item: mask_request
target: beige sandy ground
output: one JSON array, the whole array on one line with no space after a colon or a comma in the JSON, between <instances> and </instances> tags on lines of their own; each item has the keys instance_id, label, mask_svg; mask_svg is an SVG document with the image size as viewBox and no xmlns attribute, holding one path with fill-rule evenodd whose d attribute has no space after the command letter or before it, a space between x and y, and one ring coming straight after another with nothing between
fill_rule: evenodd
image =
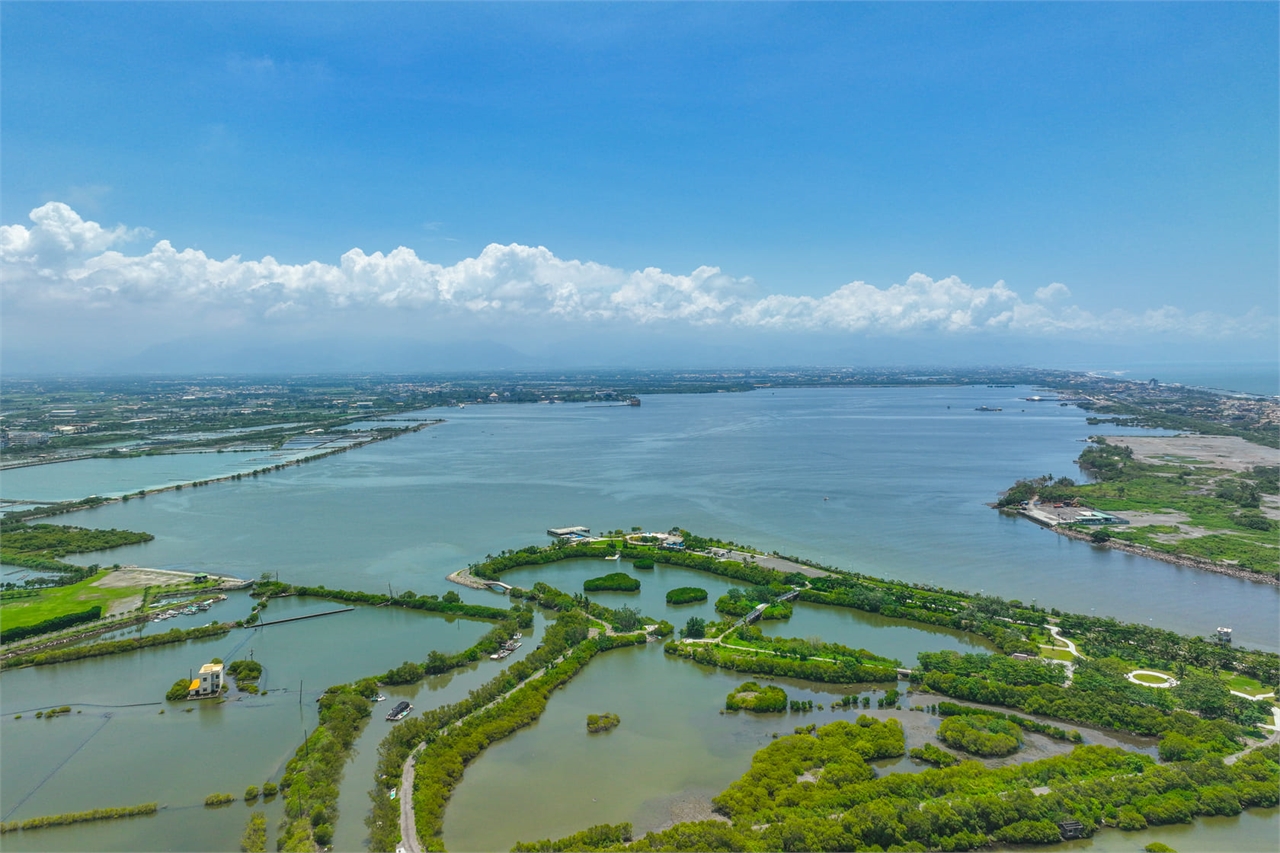
<instances>
[{"instance_id":1,"label":"beige sandy ground","mask_svg":"<svg viewBox=\"0 0 1280 853\"><path fill-rule=\"evenodd\" d=\"M1250 470L1254 465L1280 465L1280 450L1252 443L1235 436L1182 435L1158 437L1150 436L1106 436L1108 443L1130 447L1140 461L1160 463L1185 461L1189 464L1201 464L1237 471Z\"/></svg>"},{"instance_id":2,"label":"beige sandy ground","mask_svg":"<svg viewBox=\"0 0 1280 853\"><path fill-rule=\"evenodd\" d=\"M125 567L108 573L91 585L102 588L111 588L172 586L190 583L194 575L190 573L132 567ZM141 603L143 597L139 594L113 601L105 615L110 616L135 610Z\"/></svg>"}]
</instances>

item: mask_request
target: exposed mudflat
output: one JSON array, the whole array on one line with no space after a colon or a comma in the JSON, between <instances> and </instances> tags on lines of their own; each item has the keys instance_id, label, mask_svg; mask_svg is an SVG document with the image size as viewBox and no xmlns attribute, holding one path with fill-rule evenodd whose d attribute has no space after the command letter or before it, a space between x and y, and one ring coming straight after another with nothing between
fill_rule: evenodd
<instances>
[{"instance_id":1,"label":"exposed mudflat","mask_svg":"<svg viewBox=\"0 0 1280 853\"><path fill-rule=\"evenodd\" d=\"M1237 471L1249 470L1255 466L1280 464L1280 450L1252 443L1236 436L1179 435L1175 436L1105 436L1108 443L1130 447L1140 461L1155 463L1177 463L1212 466Z\"/></svg>"}]
</instances>

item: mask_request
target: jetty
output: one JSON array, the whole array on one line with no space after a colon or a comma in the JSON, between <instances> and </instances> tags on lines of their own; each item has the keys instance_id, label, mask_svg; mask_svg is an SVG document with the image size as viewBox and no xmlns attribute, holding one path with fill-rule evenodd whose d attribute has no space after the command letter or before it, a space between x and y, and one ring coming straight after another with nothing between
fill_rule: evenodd
<instances>
[{"instance_id":1,"label":"jetty","mask_svg":"<svg viewBox=\"0 0 1280 853\"><path fill-rule=\"evenodd\" d=\"M354 610L353 606L316 613L308 614L286 618L269 622L261 622L255 627L264 627L315 618L347 612Z\"/></svg>"}]
</instances>

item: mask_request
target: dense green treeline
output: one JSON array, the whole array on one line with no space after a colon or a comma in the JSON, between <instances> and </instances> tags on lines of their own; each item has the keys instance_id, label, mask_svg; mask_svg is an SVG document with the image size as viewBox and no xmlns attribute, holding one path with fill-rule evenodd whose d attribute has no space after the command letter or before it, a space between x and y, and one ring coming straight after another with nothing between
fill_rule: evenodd
<instances>
[{"instance_id":1,"label":"dense green treeline","mask_svg":"<svg viewBox=\"0 0 1280 853\"><path fill-rule=\"evenodd\" d=\"M900 660L884 658L864 649L855 649L840 644L816 641L808 639L767 636L755 625L743 625L722 639L722 643L740 644L777 655L805 660L812 658L828 658L839 661L845 661L896 670L901 664Z\"/></svg>"},{"instance_id":2,"label":"dense green treeline","mask_svg":"<svg viewBox=\"0 0 1280 853\"><path fill-rule=\"evenodd\" d=\"M466 766L491 744L536 721L544 709L550 693L568 681L599 652L615 647L646 642L644 633L630 636L599 636L579 643L560 662L550 664L542 675L527 682L491 706L469 715L457 726L428 741L415 763L416 773L412 795L417 834L425 850L444 850L440 837L445 807Z\"/></svg>"},{"instance_id":3,"label":"dense green treeline","mask_svg":"<svg viewBox=\"0 0 1280 853\"><path fill-rule=\"evenodd\" d=\"M535 673L587 638L592 623L584 613L572 610L560 614L544 631L540 648L511 664L494 678L469 693L465 700L427 710L422 715L411 717L395 725L379 745L376 776L379 781L369 794L374 806L365 821L370 833L370 849L374 851L393 851L400 839L398 802L390 798L389 789L398 785L404 765L417 745L434 741L441 729L484 707L515 688Z\"/></svg>"},{"instance_id":4,"label":"dense green treeline","mask_svg":"<svg viewBox=\"0 0 1280 853\"><path fill-rule=\"evenodd\" d=\"M965 675L930 670L925 660L913 673L912 681L933 692L981 704L1015 708L1024 712L1080 723L1161 738L1162 757L1174 748L1185 750L1190 744L1198 756L1222 756L1240 749L1242 728L1226 719L1207 720L1173 708L1173 698L1163 691L1138 686L1123 679L1123 668L1105 659L1101 661L1082 661L1077 664L1074 680L1069 687L1047 684L1020 686L1001 682L988 672Z\"/></svg>"},{"instance_id":5,"label":"dense green treeline","mask_svg":"<svg viewBox=\"0 0 1280 853\"><path fill-rule=\"evenodd\" d=\"M791 617L793 610L790 602L778 601L779 596L790 591L790 587L780 582L770 585L757 585L742 589L735 587L730 589L715 602L716 611L726 616L737 618L745 617L761 604L767 605L759 618L766 620L785 620Z\"/></svg>"},{"instance_id":6,"label":"dense green treeline","mask_svg":"<svg viewBox=\"0 0 1280 853\"><path fill-rule=\"evenodd\" d=\"M581 610L598 620L605 622L616 631L623 633L633 632L645 624L655 624L659 626L653 632L657 637L666 636L674 632L674 627L664 620L654 620L643 615L638 609L625 605L618 608L610 608L593 601L582 593L567 594L539 580L530 591L515 587L509 593L514 600L525 599L545 608L563 612Z\"/></svg>"},{"instance_id":7,"label":"dense green treeline","mask_svg":"<svg viewBox=\"0 0 1280 853\"><path fill-rule=\"evenodd\" d=\"M779 677L789 677L818 682L839 684L896 681L898 676L895 668L854 663L851 659L828 661L811 659L803 660L708 643L683 643L669 642L663 647L666 654L684 658L705 665L746 673Z\"/></svg>"},{"instance_id":8,"label":"dense green treeline","mask_svg":"<svg viewBox=\"0 0 1280 853\"><path fill-rule=\"evenodd\" d=\"M979 714L1010 721L1022 729L1034 731L1056 739L1078 743L1082 742L1082 735L1076 730L1067 731L1049 724L1012 714L1006 714L989 709L964 706L949 702L939 702L937 706L937 712L944 717L959 715Z\"/></svg>"},{"instance_id":9,"label":"dense green treeline","mask_svg":"<svg viewBox=\"0 0 1280 853\"><path fill-rule=\"evenodd\" d=\"M919 588L876 581L867 578L839 576L813 579L812 589L801 590L799 600L879 613L891 617L970 632L985 637L1006 653L1039 654L1039 645L1028 637L1026 627L1006 620L1013 618L1005 614L1012 613L1028 619L1030 625L1042 625L1046 617L1043 613L1014 607L1000 599L989 596L962 596L958 594L925 591Z\"/></svg>"},{"instance_id":10,"label":"dense green treeline","mask_svg":"<svg viewBox=\"0 0 1280 853\"><path fill-rule=\"evenodd\" d=\"M59 615L34 624L9 628L0 629L0 643L16 642L32 636L59 631L70 627L99 619L102 614L102 607L97 604L83 611Z\"/></svg>"},{"instance_id":11,"label":"dense green treeline","mask_svg":"<svg viewBox=\"0 0 1280 853\"><path fill-rule=\"evenodd\" d=\"M1125 623L1109 618L1066 613L1061 616L1058 624L1063 633L1071 637L1083 653L1096 658L1113 656L1150 668L1175 671L1179 664L1219 670L1230 670L1247 675L1272 688L1280 687L1280 655L1207 640L1201 637L1189 637L1164 629L1151 626Z\"/></svg>"},{"instance_id":12,"label":"dense green treeline","mask_svg":"<svg viewBox=\"0 0 1280 853\"><path fill-rule=\"evenodd\" d=\"M278 850L289 852L311 851L330 844L338 814L337 805L340 783L351 746L371 715L372 703L353 685L341 685L328 688L319 701L319 725L286 765L279 787L285 798L285 814L278 843Z\"/></svg>"},{"instance_id":13,"label":"dense green treeline","mask_svg":"<svg viewBox=\"0 0 1280 853\"><path fill-rule=\"evenodd\" d=\"M664 550L625 544L620 553L627 559L648 559L718 575L762 587L812 584L800 592L799 600L867 611L905 620L961 630L985 637L1004 653L1040 654L1039 642L1049 642L1043 628L1049 616L1043 609L989 595L977 595L925 585L913 585L844 572L809 579L798 573L785 574L761 567L683 550ZM1061 617L1060 625L1067 636L1085 635L1083 648L1093 656L1114 655L1160 668L1178 662L1238 671L1274 687L1280 680L1280 655L1213 644L1160 629L1125 624L1114 620L1053 612ZM500 572L521 566L545 564L579 557L600 558L614 554L613 545L556 543L544 549L534 546L501 555L471 568L476 576L496 578ZM704 541L684 530L686 545L691 548Z\"/></svg>"},{"instance_id":14,"label":"dense green treeline","mask_svg":"<svg viewBox=\"0 0 1280 853\"><path fill-rule=\"evenodd\" d=\"M271 596L292 594L322 598L330 600L373 605L387 605L417 610L483 619L500 620L519 618L520 609L513 618L513 611L482 605L467 604L457 600L449 600L449 592L442 600L432 596L419 597L409 591L396 597L380 594L346 590L332 590L322 586L306 586L258 582L254 593ZM533 624L530 616L520 627L529 627Z\"/></svg>"},{"instance_id":15,"label":"dense green treeline","mask_svg":"<svg viewBox=\"0 0 1280 853\"><path fill-rule=\"evenodd\" d=\"M19 522L10 521L0 525L0 532L3 536L3 551L12 553L37 555L55 559L72 554L85 553L152 541L155 537L147 533L113 529L92 529L43 523L30 525Z\"/></svg>"},{"instance_id":16,"label":"dense green treeline","mask_svg":"<svg viewBox=\"0 0 1280 853\"><path fill-rule=\"evenodd\" d=\"M574 544L558 541L545 548L531 546L515 551L508 551L469 567L473 576L488 580L497 580L502 572L522 567L548 564L568 559L589 558L602 559L617 553L627 560L650 560L702 571L755 585L804 583L805 577L798 573L788 575L773 570L729 560L723 560L707 555L678 550L662 550L652 547L627 544L616 550L614 546L606 543L588 543Z\"/></svg>"},{"instance_id":17,"label":"dense green treeline","mask_svg":"<svg viewBox=\"0 0 1280 853\"><path fill-rule=\"evenodd\" d=\"M1275 806L1280 795L1280 746L1254 751L1230 767L1214 760L1160 766L1147 756L1101 746L1076 747L1070 754L1018 765L990 769L975 760L917 773L896 773L878 778L866 761L903 753L902 736L894 721L876 722L863 717L856 724L840 721L808 733L780 738L757 753L748 772L713 801L731 823L708 821L679 824L628 843L630 826L600 827L572 836L573 847L562 845L566 839L518 845L517 850L826 851L882 849L908 851L977 849L993 843L1049 843L1061 840L1057 822L1074 818L1089 835L1105 825L1135 830L1150 825L1190 821L1194 816L1238 814L1242 808ZM1031 789L1044 786L1049 792L1039 795Z\"/></svg>"},{"instance_id":18,"label":"dense green treeline","mask_svg":"<svg viewBox=\"0 0 1280 853\"><path fill-rule=\"evenodd\" d=\"M986 654L961 654L951 650L933 653L921 652L917 655L920 669L931 672L940 672L954 675L969 676L980 674L1004 683L1019 686L1047 684L1064 685L1067 679L1066 668L1039 659L1024 661L1002 656Z\"/></svg>"},{"instance_id":19,"label":"dense green treeline","mask_svg":"<svg viewBox=\"0 0 1280 853\"><path fill-rule=\"evenodd\" d=\"M164 633L17 655L0 661L0 669L9 669L28 665L40 666L87 658L123 653L150 647L224 635L230 631L231 625L214 623L210 625L187 629L174 628Z\"/></svg>"},{"instance_id":20,"label":"dense green treeline","mask_svg":"<svg viewBox=\"0 0 1280 853\"><path fill-rule=\"evenodd\" d=\"M632 841L632 823L622 823L615 825L604 824L591 827L583 831L554 841L549 839L536 842L518 842L512 849L513 853L564 853L570 851L606 849Z\"/></svg>"},{"instance_id":21,"label":"dense green treeline","mask_svg":"<svg viewBox=\"0 0 1280 853\"><path fill-rule=\"evenodd\" d=\"M983 757L1000 757L1009 755L1021 748L1023 741L1022 728L1002 716L974 713L946 717L942 722L937 733L940 740L948 745L967 753Z\"/></svg>"},{"instance_id":22,"label":"dense green treeline","mask_svg":"<svg viewBox=\"0 0 1280 853\"><path fill-rule=\"evenodd\" d=\"M516 621L504 621L495 626L470 647L453 654L448 654L433 650L429 652L426 659L420 663L407 661L379 676L379 682L390 685L401 685L417 683L427 676L441 674L457 667L481 660L496 652L513 634L517 626Z\"/></svg>"},{"instance_id":23,"label":"dense green treeline","mask_svg":"<svg viewBox=\"0 0 1280 853\"><path fill-rule=\"evenodd\" d=\"M0 823L0 833L6 833L20 830L25 831L77 823L107 820L154 814L158 811L158 804L153 802L129 807L105 808L87 811L31 818L23 820Z\"/></svg>"}]
</instances>

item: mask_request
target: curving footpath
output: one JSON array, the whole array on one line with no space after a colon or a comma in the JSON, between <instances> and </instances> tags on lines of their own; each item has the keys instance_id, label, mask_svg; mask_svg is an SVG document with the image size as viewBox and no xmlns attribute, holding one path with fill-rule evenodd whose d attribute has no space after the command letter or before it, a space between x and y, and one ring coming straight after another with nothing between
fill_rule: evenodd
<instances>
[{"instance_id":1,"label":"curving footpath","mask_svg":"<svg viewBox=\"0 0 1280 853\"><path fill-rule=\"evenodd\" d=\"M1137 669L1126 674L1125 678L1132 683L1147 687L1159 689L1165 689L1175 687L1179 683L1177 679L1164 673L1155 671ZM1145 675L1163 679L1163 683L1155 683L1143 681L1136 677L1140 675Z\"/></svg>"},{"instance_id":2,"label":"curving footpath","mask_svg":"<svg viewBox=\"0 0 1280 853\"><path fill-rule=\"evenodd\" d=\"M1074 657L1082 657L1074 642L1061 635L1061 629L1056 625L1049 624L1046 627L1055 640L1064 643L1068 652Z\"/></svg>"}]
</instances>

